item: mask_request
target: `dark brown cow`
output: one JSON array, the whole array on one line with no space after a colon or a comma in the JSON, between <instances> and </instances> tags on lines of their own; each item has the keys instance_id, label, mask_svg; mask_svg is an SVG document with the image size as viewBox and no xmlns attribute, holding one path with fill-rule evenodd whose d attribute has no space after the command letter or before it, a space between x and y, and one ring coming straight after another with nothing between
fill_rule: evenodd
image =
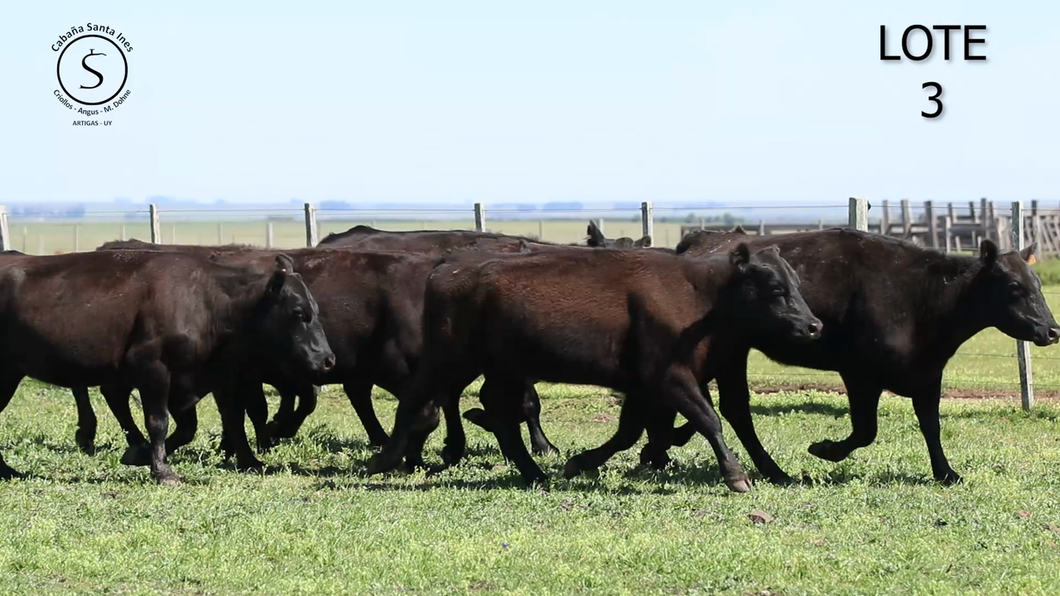
<instances>
[{"instance_id":1,"label":"dark brown cow","mask_svg":"<svg viewBox=\"0 0 1060 596\"><path fill-rule=\"evenodd\" d=\"M750 490L748 478L722 439L720 423L710 403L702 396L694 371L709 375L710 352L723 347L729 336L768 337L773 341L817 337L820 325L799 297L797 277L772 248L751 254L744 245L720 259L692 260L650 251L599 250L565 250L471 261L458 258L438 266L428 280L424 317L425 351L409 398L400 401L391 440L370 463L370 474L393 469L400 461L415 413L428 402L449 400L482 373L492 388L479 396L497 427L495 433L504 456L516 464L528 484L545 480L545 476L527 452L518 431L520 397L526 382L543 381L603 386L627 393L627 398L658 400L688 417L713 446L727 485L736 492ZM447 450L463 446L447 444Z\"/></svg>"},{"instance_id":2,"label":"dark brown cow","mask_svg":"<svg viewBox=\"0 0 1060 596\"><path fill-rule=\"evenodd\" d=\"M0 265L0 410L7 405L22 378L29 376L57 386L80 387L108 385L129 386L139 389L151 442L151 474L160 483L177 483L179 479L166 463L164 442L168 428L168 409L192 407L197 395L214 391L225 426L241 459L250 453L243 430L243 413L232 404L232 373L255 355L266 355L312 373L323 373L335 363L317 315L318 306L288 257L276 254L271 270L228 267L189 255L129 251L85 253L43 257L21 257ZM0 458L0 478L18 475Z\"/></svg>"},{"instance_id":3,"label":"dark brown cow","mask_svg":"<svg viewBox=\"0 0 1060 596\"><path fill-rule=\"evenodd\" d=\"M1031 268L1036 244L1021 251L1002 254L991 240L982 241L979 257L949 255L876 234L843 229L754 238L739 234L693 234L683 240L678 250L691 260L725 253L740 242L754 246L777 245L802 279L801 291L812 311L825 322L822 341L796 349L781 343L758 347L768 358L784 364L839 372L847 388L852 426L851 435L842 441L820 441L809 446L810 453L830 461L840 462L857 449L874 443L877 432L877 407L882 390L911 398L929 453L934 479L949 485L962 479L950 466L941 445L939 411L942 375L946 364L964 342L986 328L995 327L1010 337L1046 346L1060 341L1060 330L1041 292L1041 281ZM717 379L721 410L748 451L759 471L774 483L792 481L762 447L751 420L745 346L739 365L730 367ZM641 458L653 461L670 443L652 439ZM676 433L675 444L682 444L695 430L686 425ZM672 429L674 412L670 412L668 424Z\"/></svg>"}]
</instances>

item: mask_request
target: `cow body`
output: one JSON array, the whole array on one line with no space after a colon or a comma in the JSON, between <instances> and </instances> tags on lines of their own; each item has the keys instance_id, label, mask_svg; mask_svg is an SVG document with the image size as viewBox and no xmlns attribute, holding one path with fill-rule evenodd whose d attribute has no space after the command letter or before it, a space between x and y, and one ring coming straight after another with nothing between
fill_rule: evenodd
<instances>
[{"instance_id":1,"label":"cow body","mask_svg":"<svg viewBox=\"0 0 1060 596\"><path fill-rule=\"evenodd\" d=\"M627 393L627 400L657 399L685 414L710 441L729 487L740 492L749 489L746 476L722 440L718 418L699 390L693 369L705 370L710 344L732 333L750 333L755 307L771 303L773 297L755 293L755 282L768 278L793 305L786 314L801 331L786 330L790 335L809 334L817 320L797 304L802 302L791 280L774 271L785 267L769 250L753 257L737 249L732 256L701 262L648 251L570 250L472 260L457 257L436 267L428 282L424 316L425 354L417 373L411 399L401 402L390 443L370 463L370 473L391 469L408 433L412 413L432 400L450 399L482 373L491 389L481 391L481 399L496 427L495 434L506 458L513 460L528 483L545 479L525 449L518 435L518 401L513 398L527 382L545 381L603 386ZM757 324L765 326L778 317L758 316Z\"/></svg>"},{"instance_id":2,"label":"cow body","mask_svg":"<svg viewBox=\"0 0 1060 596\"><path fill-rule=\"evenodd\" d=\"M24 376L65 387L126 386L140 389L150 438L152 477L169 484L179 480L165 462L164 442L171 403L179 409L193 405L197 392L229 388L230 372L253 353L267 353L313 373L333 366L334 359L319 323L311 321L317 305L286 257L275 257L275 271L225 267L194 256L130 251L85 253L43 257L21 257L0 263L0 407L6 405ZM241 458L249 453L242 430L242 411L235 412L228 395L218 398L226 428L234 437ZM17 474L0 459L0 478Z\"/></svg>"},{"instance_id":3,"label":"cow body","mask_svg":"<svg viewBox=\"0 0 1060 596\"><path fill-rule=\"evenodd\" d=\"M855 449L872 444L877 432L877 405L883 389L911 398L928 448L935 478L947 484L961 480L947 462L939 438L939 405L943 368L962 343L987 327L995 327L1014 338L1045 345L1058 341L1060 331L1040 292L1040 281L1027 264L1035 248L999 255L995 244L985 240L978 257L948 255L884 236L844 228L771 237L751 237L736 233L692 233L677 248L684 258L697 259L725 253L739 242L754 246L775 245L800 276L802 293L811 310L825 323L821 341L794 349L788 343L767 344L758 348L770 359L784 364L838 372L847 386L852 426L850 437L840 441L821 441L810 446L810 453L831 461L842 461ZM741 360L717 378L722 410L763 475L781 484L791 480L762 448L751 422L745 346ZM688 438L693 431L687 424L678 434L677 445ZM658 451L644 453L646 460L658 456Z\"/></svg>"}]
</instances>

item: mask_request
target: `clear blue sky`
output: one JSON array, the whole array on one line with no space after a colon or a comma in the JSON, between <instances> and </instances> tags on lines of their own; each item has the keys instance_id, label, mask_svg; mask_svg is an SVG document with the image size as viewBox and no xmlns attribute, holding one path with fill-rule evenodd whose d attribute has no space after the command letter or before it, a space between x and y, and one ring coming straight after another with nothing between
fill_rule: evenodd
<instances>
[{"instance_id":1,"label":"clear blue sky","mask_svg":"<svg viewBox=\"0 0 1060 596\"><path fill-rule=\"evenodd\" d=\"M1060 62L1060 4L1043 2L767 1L750 3L578 1L312 2L81 2L52 0L7 5L2 50L0 202L143 199L156 194L200 200L501 201L841 201L848 197L932 199L1060 200ZM130 39L129 101L112 115L113 127L80 129L53 96L57 53L50 49L60 33L87 22L110 25ZM985 64L942 60L940 38L929 62L882 63L879 59L879 25L886 24L895 50L905 25L986 24ZM934 122L920 117L931 106L920 84L931 79L944 84L945 115Z\"/></svg>"}]
</instances>

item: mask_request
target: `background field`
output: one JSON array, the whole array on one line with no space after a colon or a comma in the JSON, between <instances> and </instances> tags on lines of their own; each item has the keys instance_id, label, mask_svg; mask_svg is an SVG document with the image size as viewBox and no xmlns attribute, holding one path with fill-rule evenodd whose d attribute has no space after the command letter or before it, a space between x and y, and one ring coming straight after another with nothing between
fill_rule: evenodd
<instances>
[{"instance_id":1,"label":"background field","mask_svg":"<svg viewBox=\"0 0 1060 596\"><path fill-rule=\"evenodd\" d=\"M1060 589L1060 405L1049 395L1060 387L1057 347L1032 349L1041 400L1030 414L1019 409L1013 341L990 329L970 341L948 368L942 414L943 442L954 468L965 476L965 485L945 488L932 483L926 450L908 400L886 396L881 403L879 440L839 465L815 459L805 451L810 442L848 434L845 397L829 391L835 375L778 367L757 356L751 367L756 424L765 445L789 473L806 475L804 485L782 489L758 482L751 494L734 495L722 486L711 451L701 439L673 452L674 466L658 474L637 467L638 447L617 457L595 477L565 481L558 476L567 455L600 444L616 428L619 400L598 388L542 385L543 423L553 442L568 453L539 460L553 481L548 491L523 489L516 472L505 467L492 439L468 424L471 459L436 476L423 473L365 477L362 470L372 453L349 405L336 386L324 389L320 407L297 437L262 457L269 467L264 474L237 474L216 454L220 423L210 397L200 407L202 423L197 440L172 459L185 484L177 488L157 488L144 470L118 464L124 442L101 398L92 392L100 422L97 456L82 455L74 446L75 410L69 391L26 381L0 419L0 447L9 463L30 477L0 486L0 592L162 594L505 593L726 594L1051 594ZM395 400L380 392L376 404L389 429ZM429 444L428 462L438 464L441 432ZM1060 307L1060 288L1048 287L1051 308ZM746 462L746 454L727 428L726 439ZM751 513L765 511L769 523L754 524ZM476 405L474 386L466 395L464 408Z\"/></svg>"}]
</instances>

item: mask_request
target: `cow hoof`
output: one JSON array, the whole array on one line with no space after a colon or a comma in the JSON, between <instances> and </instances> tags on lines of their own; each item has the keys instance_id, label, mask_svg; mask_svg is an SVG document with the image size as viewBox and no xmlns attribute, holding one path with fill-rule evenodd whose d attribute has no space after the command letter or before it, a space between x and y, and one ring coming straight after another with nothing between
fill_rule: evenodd
<instances>
[{"instance_id":1,"label":"cow hoof","mask_svg":"<svg viewBox=\"0 0 1060 596\"><path fill-rule=\"evenodd\" d=\"M90 456L95 454L94 437L95 432L90 434L86 431L82 430L78 430L75 434L75 440L78 447L81 452Z\"/></svg>"},{"instance_id":2,"label":"cow hoof","mask_svg":"<svg viewBox=\"0 0 1060 596\"><path fill-rule=\"evenodd\" d=\"M420 470L427 470L428 467L424 460L420 457L406 457L404 461L404 467L406 471L413 472Z\"/></svg>"},{"instance_id":3,"label":"cow hoof","mask_svg":"<svg viewBox=\"0 0 1060 596\"><path fill-rule=\"evenodd\" d=\"M537 456L546 456L560 453L559 449L549 443L548 445L532 445L532 453Z\"/></svg>"},{"instance_id":4,"label":"cow hoof","mask_svg":"<svg viewBox=\"0 0 1060 596\"><path fill-rule=\"evenodd\" d=\"M120 461L123 465L134 466L150 466L151 460L149 448L145 445L133 445L128 447L121 457Z\"/></svg>"},{"instance_id":5,"label":"cow hoof","mask_svg":"<svg viewBox=\"0 0 1060 596\"><path fill-rule=\"evenodd\" d=\"M477 426L489 432L493 432L493 428L490 417L483 409L478 408L474 408L464 412L463 417Z\"/></svg>"},{"instance_id":6,"label":"cow hoof","mask_svg":"<svg viewBox=\"0 0 1060 596\"><path fill-rule=\"evenodd\" d=\"M236 469L241 472L249 472L264 470L264 464L256 458L251 457L238 462L236 463Z\"/></svg>"},{"instance_id":7,"label":"cow hoof","mask_svg":"<svg viewBox=\"0 0 1060 596\"><path fill-rule=\"evenodd\" d=\"M443 463L447 466L454 466L463 458L464 452L463 448L457 448L449 446L444 446L441 455L442 455Z\"/></svg>"},{"instance_id":8,"label":"cow hoof","mask_svg":"<svg viewBox=\"0 0 1060 596\"><path fill-rule=\"evenodd\" d=\"M745 493L751 491L751 484L750 479L746 476L739 476L741 477L730 478L726 478L725 481L726 486L732 491L738 493Z\"/></svg>"},{"instance_id":9,"label":"cow hoof","mask_svg":"<svg viewBox=\"0 0 1060 596\"><path fill-rule=\"evenodd\" d=\"M18 479L25 478L25 475L9 467L5 464L0 464L0 480L5 480Z\"/></svg>"},{"instance_id":10,"label":"cow hoof","mask_svg":"<svg viewBox=\"0 0 1060 596\"><path fill-rule=\"evenodd\" d=\"M640 462L642 466L649 467L655 470L661 470L667 467L672 460L665 450L660 451L652 449L650 445L645 445L640 452Z\"/></svg>"},{"instance_id":11,"label":"cow hoof","mask_svg":"<svg viewBox=\"0 0 1060 596\"><path fill-rule=\"evenodd\" d=\"M770 483L779 486L789 486L797 483L795 479L781 471L767 476Z\"/></svg>"},{"instance_id":12,"label":"cow hoof","mask_svg":"<svg viewBox=\"0 0 1060 596\"><path fill-rule=\"evenodd\" d=\"M819 458L836 463L843 461L850 453L841 447L839 443L827 440L812 444L808 449L809 453Z\"/></svg>"},{"instance_id":13,"label":"cow hoof","mask_svg":"<svg viewBox=\"0 0 1060 596\"><path fill-rule=\"evenodd\" d=\"M157 483L162 486L179 486L181 483L180 477L171 470L167 469L159 472L152 473L152 476Z\"/></svg>"},{"instance_id":14,"label":"cow hoof","mask_svg":"<svg viewBox=\"0 0 1060 596\"><path fill-rule=\"evenodd\" d=\"M570 479L580 475L586 471L586 469L581 462L581 456L574 456L567 461L564 467L563 477L566 479Z\"/></svg>"},{"instance_id":15,"label":"cow hoof","mask_svg":"<svg viewBox=\"0 0 1060 596\"><path fill-rule=\"evenodd\" d=\"M964 481L961 476L952 470L950 470L946 473L936 477L936 480L945 486L951 486L963 483Z\"/></svg>"},{"instance_id":16,"label":"cow hoof","mask_svg":"<svg viewBox=\"0 0 1060 596\"><path fill-rule=\"evenodd\" d=\"M369 459L367 467L367 475L374 475L390 471L397 467L398 463L393 462L390 458L385 457L382 453L373 456Z\"/></svg>"}]
</instances>

